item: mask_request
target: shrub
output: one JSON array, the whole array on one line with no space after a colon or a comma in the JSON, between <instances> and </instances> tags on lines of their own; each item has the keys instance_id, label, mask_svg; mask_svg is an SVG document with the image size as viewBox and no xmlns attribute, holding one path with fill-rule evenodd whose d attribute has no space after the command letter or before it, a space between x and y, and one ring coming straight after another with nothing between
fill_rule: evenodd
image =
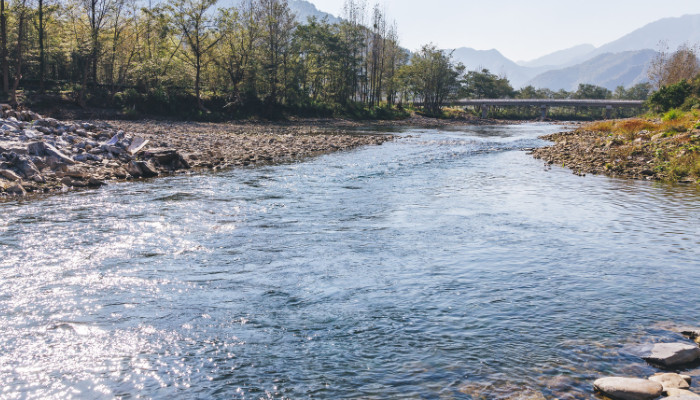
<instances>
[{"instance_id":1,"label":"shrub","mask_svg":"<svg viewBox=\"0 0 700 400\"><path fill-rule=\"evenodd\" d=\"M648 101L650 106L660 112L666 112L674 108L681 107L692 93L692 87L688 81L684 80L680 82L669 86L664 86L656 92L652 94Z\"/></svg>"}]
</instances>

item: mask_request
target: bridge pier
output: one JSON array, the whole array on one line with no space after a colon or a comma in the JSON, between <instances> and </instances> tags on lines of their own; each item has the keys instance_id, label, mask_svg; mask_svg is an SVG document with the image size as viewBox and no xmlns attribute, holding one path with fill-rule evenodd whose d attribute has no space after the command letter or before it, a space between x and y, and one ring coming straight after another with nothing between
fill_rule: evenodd
<instances>
[{"instance_id":1,"label":"bridge pier","mask_svg":"<svg viewBox=\"0 0 700 400\"><path fill-rule=\"evenodd\" d=\"M482 118L485 119L488 117L488 114L490 107L489 105L482 105L481 108L482 114Z\"/></svg>"},{"instance_id":2,"label":"bridge pier","mask_svg":"<svg viewBox=\"0 0 700 400\"><path fill-rule=\"evenodd\" d=\"M606 119L611 119L612 117L612 113L613 109L612 105L607 105L606 108Z\"/></svg>"},{"instance_id":3,"label":"bridge pier","mask_svg":"<svg viewBox=\"0 0 700 400\"><path fill-rule=\"evenodd\" d=\"M542 105L540 108L541 115L540 118L541 120L545 120L547 117L548 108L546 105Z\"/></svg>"}]
</instances>

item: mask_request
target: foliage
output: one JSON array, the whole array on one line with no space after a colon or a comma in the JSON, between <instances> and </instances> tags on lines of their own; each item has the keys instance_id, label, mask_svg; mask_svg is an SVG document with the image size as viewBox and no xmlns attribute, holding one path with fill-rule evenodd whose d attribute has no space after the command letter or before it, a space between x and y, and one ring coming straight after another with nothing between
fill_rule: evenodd
<instances>
[{"instance_id":1,"label":"foliage","mask_svg":"<svg viewBox=\"0 0 700 400\"><path fill-rule=\"evenodd\" d=\"M658 112L665 112L671 109L681 107L686 102L688 98L693 92L693 88L689 82L685 80L683 80L669 86L663 86L651 95L648 101L651 107Z\"/></svg>"},{"instance_id":2,"label":"foliage","mask_svg":"<svg viewBox=\"0 0 700 400\"><path fill-rule=\"evenodd\" d=\"M487 68L480 71L469 71L464 78L464 87L466 95L471 98L481 99L482 98L489 98L493 99L513 97L515 93L507 78L498 76L491 73Z\"/></svg>"},{"instance_id":3,"label":"foliage","mask_svg":"<svg viewBox=\"0 0 700 400\"><path fill-rule=\"evenodd\" d=\"M579 84L578 90L571 96L575 99L608 99L612 97L611 91L603 87L598 86L590 84Z\"/></svg>"},{"instance_id":4,"label":"foliage","mask_svg":"<svg viewBox=\"0 0 700 400\"><path fill-rule=\"evenodd\" d=\"M675 52L670 53L667 44L662 43L661 48L656 57L652 60L648 70L648 75L650 80L657 90L665 86L670 86L685 80L691 80L700 73L700 62L698 59L698 48L685 45L681 45Z\"/></svg>"},{"instance_id":5,"label":"foliage","mask_svg":"<svg viewBox=\"0 0 700 400\"><path fill-rule=\"evenodd\" d=\"M442 106L447 99L458 95L460 88L459 78L464 70L464 65L456 65L452 62L451 55L442 50L438 50L435 45L427 45L412 56L410 64L404 67L402 72L406 79L409 91L416 97L420 99L426 110L431 114L439 114Z\"/></svg>"}]
</instances>

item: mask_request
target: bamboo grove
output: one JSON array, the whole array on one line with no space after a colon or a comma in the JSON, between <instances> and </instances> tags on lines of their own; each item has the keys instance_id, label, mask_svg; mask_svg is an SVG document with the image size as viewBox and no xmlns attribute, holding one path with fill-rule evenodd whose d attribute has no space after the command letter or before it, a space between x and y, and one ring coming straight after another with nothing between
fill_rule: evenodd
<instances>
[{"instance_id":1,"label":"bamboo grove","mask_svg":"<svg viewBox=\"0 0 700 400\"><path fill-rule=\"evenodd\" d=\"M243 115L264 110L269 113L285 110L328 113L355 108L370 109L398 104L407 94L405 66L410 55L398 45L397 26L388 22L380 6L368 7L363 0L346 0L342 22L332 24L324 20L310 19L300 25L285 0L242 0L237 7L223 7L215 0L175 0L159 3L141 0L0 0L0 58L3 92L12 103L21 103L27 93L58 94L80 106L112 105L136 112L171 114L189 112Z\"/></svg>"}]
</instances>

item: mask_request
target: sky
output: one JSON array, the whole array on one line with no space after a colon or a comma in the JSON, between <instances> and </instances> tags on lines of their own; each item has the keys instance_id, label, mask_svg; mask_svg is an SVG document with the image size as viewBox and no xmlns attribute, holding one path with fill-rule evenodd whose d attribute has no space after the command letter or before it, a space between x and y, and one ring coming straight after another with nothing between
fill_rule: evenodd
<instances>
[{"instance_id":1,"label":"sky","mask_svg":"<svg viewBox=\"0 0 700 400\"><path fill-rule=\"evenodd\" d=\"M700 14L700 0L499 0L366 0L371 5L377 3L384 8L389 19L397 21L401 46L414 50L427 43L433 43L442 48L470 47L481 50L497 49L507 57L515 61L528 61L556 51L587 43L599 46L615 40L636 29L662 18L677 17L687 14ZM309 0L321 10L336 15L341 15L345 0Z\"/></svg>"}]
</instances>

